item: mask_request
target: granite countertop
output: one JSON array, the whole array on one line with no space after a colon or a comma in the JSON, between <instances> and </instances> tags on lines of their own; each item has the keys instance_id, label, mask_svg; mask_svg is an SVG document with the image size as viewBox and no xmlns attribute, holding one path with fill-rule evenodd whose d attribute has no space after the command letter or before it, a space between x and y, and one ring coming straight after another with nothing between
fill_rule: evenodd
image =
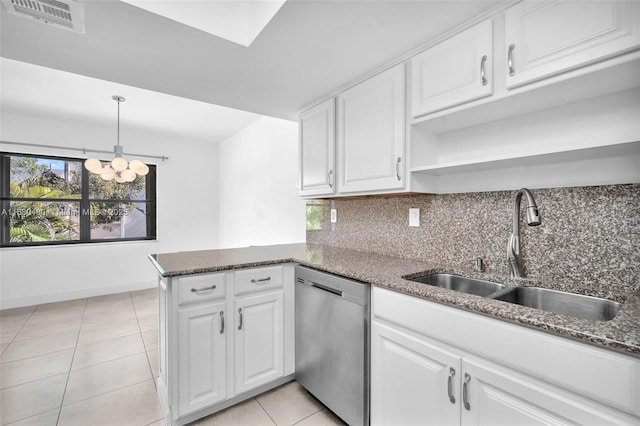
<instances>
[{"instance_id":1,"label":"granite countertop","mask_svg":"<svg viewBox=\"0 0 640 426\"><path fill-rule=\"evenodd\" d=\"M325 245L300 243L268 246L258 246L234 249L191 251L150 255L150 259L163 277L171 277L293 262L369 283L376 286L387 288L458 308L523 325L640 357L640 291L632 294L615 293L605 287L594 288L584 285L568 283L556 283L531 279L512 279L508 277L476 272L472 270L457 269L420 260L399 258L367 252L339 248ZM410 281L402 277L430 271L453 273L497 282L542 287L611 299L624 304L614 320L609 321L594 321L556 314L513 304Z\"/></svg>"}]
</instances>

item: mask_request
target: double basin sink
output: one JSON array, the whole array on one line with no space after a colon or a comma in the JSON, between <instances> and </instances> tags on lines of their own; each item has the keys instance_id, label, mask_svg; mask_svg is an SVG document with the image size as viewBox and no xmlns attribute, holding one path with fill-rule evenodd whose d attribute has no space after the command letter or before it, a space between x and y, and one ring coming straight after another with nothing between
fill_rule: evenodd
<instances>
[{"instance_id":1,"label":"double basin sink","mask_svg":"<svg viewBox=\"0 0 640 426\"><path fill-rule=\"evenodd\" d=\"M413 281L461 292L503 301L541 310L596 321L610 321L616 316L622 305L615 301L594 297L536 287L528 287L509 285L444 273L433 273L426 275L411 278L407 278Z\"/></svg>"}]
</instances>

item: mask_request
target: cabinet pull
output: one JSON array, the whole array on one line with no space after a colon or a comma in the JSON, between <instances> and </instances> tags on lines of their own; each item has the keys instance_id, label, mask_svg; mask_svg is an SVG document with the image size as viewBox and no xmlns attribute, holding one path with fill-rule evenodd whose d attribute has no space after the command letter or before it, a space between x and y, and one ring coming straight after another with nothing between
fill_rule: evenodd
<instances>
[{"instance_id":1,"label":"cabinet pull","mask_svg":"<svg viewBox=\"0 0 640 426\"><path fill-rule=\"evenodd\" d=\"M251 279L251 283L256 284L260 284L269 282L271 279L271 277L265 277L267 278L255 279Z\"/></svg>"},{"instance_id":2,"label":"cabinet pull","mask_svg":"<svg viewBox=\"0 0 640 426\"><path fill-rule=\"evenodd\" d=\"M204 287L196 289L197 288L191 288L191 292L196 293L208 291L214 290L216 287L216 285L213 285L209 287Z\"/></svg>"},{"instance_id":3,"label":"cabinet pull","mask_svg":"<svg viewBox=\"0 0 640 426\"><path fill-rule=\"evenodd\" d=\"M515 44L510 44L508 50L508 61L509 75L514 77L515 73L515 69L513 63L513 51L515 48Z\"/></svg>"},{"instance_id":4,"label":"cabinet pull","mask_svg":"<svg viewBox=\"0 0 640 426\"><path fill-rule=\"evenodd\" d=\"M402 180L401 179L400 174L400 169L399 167L402 160L401 157L398 157L396 161L396 176L398 181Z\"/></svg>"},{"instance_id":5,"label":"cabinet pull","mask_svg":"<svg viewBox=\"0 0 640 426\"><path fill-rule=\"evenodd\" d=\"M238 330L241 330L243 325L243 315L242 308L238 308L239 317L239 321Z\"/></svg>"},{"instance_id":6,"label":"cabinet pull","mask_svg":"<svg viewBox=\"0 0 640 426\"><path fill-rule=\"evenodd\" d=\"M485 65L487 60L487 56L485 55L484 55L481 60L480 71L482 86L486 86L488 83L488 81L485 76Z\"/></svg>"},{"instance_id":7,"label":"cabinet pull","mask_svg":"<svg viewBox=\"0 0 640 426\"><path fill-rule=\"evenodd\" d=\"M220 315L221 324L220 333L221 334L225 333L224 332L225 324L224 317L224 313L222 310L219 315Z\"/></svg>"},{"instance_id":8,"label":"cabinet pull","mask_svg":"<svg viewBox=\"0 0 640 426\"><path fill-rule=\"evenodd\" d=\"M453 379L455 375L456 372L454 368L450 368L450 371L448 377L448 383L447 388L449 399L451 403L455 404L456 400L453 394Z\"/></svg>"},{"instance_id":9,"label":"cabinet pull","mask_svg":"<svg viewBox=\"0 0 640 426\"><path fill-rule=\"evenodd\" d=\"M327 183L330 189L331 188L333 187L332 181L332 178L333 170L329 170L327 174Z\"/></svg>"},{"instance_id":10,"label":"cabinet pull","mask_svg":"<svg viewBox=\"0 0 640 426\"><path fill-rule=\"evenodd\" d=\"M470 412L471 408L468 398L468 388L471 377L469 374L465 373L465 378L463 386L463 400L464 408Z\"/></svg>"}]
</instances>

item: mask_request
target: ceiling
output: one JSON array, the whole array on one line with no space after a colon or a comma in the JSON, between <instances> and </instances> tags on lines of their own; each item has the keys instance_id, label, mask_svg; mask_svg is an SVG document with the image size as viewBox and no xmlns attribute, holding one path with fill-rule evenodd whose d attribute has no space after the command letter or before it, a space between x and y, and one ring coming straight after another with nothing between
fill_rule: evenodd
<instances>
[{"instance_id":1,"label":"ceiling","mask_svg":"<svg viewBox=\"0 0 640 426\"><path fill-rule=\"evenodd\" d=\"M65 110L88 115L96 108L96 116L105 114L110 121L115 107L110 95L118 94L127 98L122 114L142 105L132 94L112 92L127 89L154 99L144 101L144 109L154 104L162 118L155 123L173 121L176 127L180 124L175 115L190 104L196 116L201 118L204 133L213 131L205 125L237 121L237 126L244 126L261 115L295 120L299 111L318 99L458 27L476 16L503 4L505 0L287 0L249 47L243 46L121 1L109 0L85 0L85 35L9 14L1 8L0 56L10 60L2 60L2 112L37 109L43 114L55 114ZM185 129L198 127L192 121Z\"/></svg>"},{"instance_id":2,"label":"ceiling","mask_svg":"<svg viewBox=\"0 0 640 426\"><path fill-rule=\"evenodd\" d=\"M192 0L184 1L134 0L121 0L138 7L239 44L248 47L278 11L286 0L258 0L224 1Z\"/></svg>"}]
</instances>

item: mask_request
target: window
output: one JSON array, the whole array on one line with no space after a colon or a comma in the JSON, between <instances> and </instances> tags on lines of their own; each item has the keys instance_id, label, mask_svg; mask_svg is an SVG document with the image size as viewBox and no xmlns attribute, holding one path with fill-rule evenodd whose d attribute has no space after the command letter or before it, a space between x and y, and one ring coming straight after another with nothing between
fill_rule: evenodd
<instances>
[{"instance_id":1,"label":"window","mask_svg":"<svg viewBox=\"0 0 640 426\"><path fill-rule=\"evenodd\" d=\"M103 181L99 175L88 172L83 165L84 159L9 153L1 152L0 157L0 239L2 247L104 242L109 241L152 240L156 235L156 169L151 164L149 175L137 177L133 182L121 184L114 181Z\"/></svg>"},{"instance_id":2,"label":"window","mask_svg":"<svg viewBox=\"0 0 640 426\"><path fill-rule=\"evenodd\" d=\"M323 230L325 227L325 212L329 207L329 203L323 200L309 200L306 204L306 231Z\"/></svg>"}]
</instances>

